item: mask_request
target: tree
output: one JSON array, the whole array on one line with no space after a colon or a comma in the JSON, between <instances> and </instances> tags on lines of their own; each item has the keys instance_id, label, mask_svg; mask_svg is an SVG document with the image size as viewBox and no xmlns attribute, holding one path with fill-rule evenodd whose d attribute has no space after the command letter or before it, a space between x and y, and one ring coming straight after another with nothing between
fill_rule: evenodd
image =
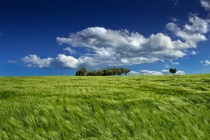
<instances>
[{"instance_id":1,"label":"tree","mask_svg":"<svg viewBox=\"0 0 210 140\"><path fill-rule=\"evenodd\" d=\"M172 68L170 68L169 71L171 73L174 75L177 71L174 67L174 69Z\"/></svg>"},{"instance_id":2,"label":"tree","mask_svg":"<svg viewBox=\"0 0 210 140\"><path fill-rule=\"evenodd\" d=\"M107 76L109 76L113 75L113 70L111 68L107 68L106 70L107 74L106 72Z\"/></svg>"},{"instance_id":3,"label":"tree","mask_svg":"<svg viewBox=\"0 0 210 140\"><path fill-rule=\"evenodd\" d=\"M123 67L117 68L115 67L111 68L107 68L96 70L90 71L86 71L88 70L84 67L80 68L77 72L76 70L76 76L114 76L118 75L119 76L124 74L127 75L130 71L130 69L122 68Z\"/></svg>"},{"instance_id":4,"label":"tree","mask_svg":"<svg viewBox=\"0 0 210 140\"><path fill-rule=\"evenodd\" d=\"M80 68L76 73L76 76L86 76L88 72L86 68L84 67Z\"/></svg>"},{"instance_id":5,"label":"tree","mask_svg":"<svg viewBox=\"0 0 210 140\"><path fill-rule=\"evenodd\" d=\"M117 68L116 74L119 76L123 74L124 70L121 66L120 68Z\"/></svg>"},{"instance_id":6,"label":"tree","mask_svg":"<svg viewBox=\"0 0 210 140\"><path fill-rule=\"evenodd\" d=\"M115 66L112 70L112 75L114 75L114 77L117 73L117 68Z\"/></svg>"},{"instance_id":7,"label":"tree","mask_svg":"<svg viewBox=\"0 0 210 140\"><path fill-rule=\"evenodd\" d=\"M100 68L97 72L98 77L99 76L103 76L104 73L102 69L101 71Z\"/></svg>"},{"instance_id":8,"label":"tree","mask_svg":"<svg viewBox=\"0 0 210 140\"><path fill-rule=\"evenodd\" d=\"M130 71L130 69L124 69L124 74L127 75Z\"/></svg>"}]
</instances>

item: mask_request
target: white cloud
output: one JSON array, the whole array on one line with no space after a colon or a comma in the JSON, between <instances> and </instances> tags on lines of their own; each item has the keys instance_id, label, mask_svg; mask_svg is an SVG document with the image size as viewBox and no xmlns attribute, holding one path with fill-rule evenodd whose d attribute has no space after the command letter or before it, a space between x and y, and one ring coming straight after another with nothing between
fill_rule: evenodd
<instances>
[{"instance_id":1,"label":"white cloud","mask_svg":"<svg viewBox=\"0 0 210 140\"><path fill-rule=\"evenodd\" d=\"M187 42L189 46L185 45L186 50L188 48L195 48L197 44L197 42L204 41L206 41L207 40L205 36L203 34L207 33L209 30L210 19L209 21L208 19L204 20L200 18L195 15L190 15L189 20L190 25L188 24L185 25L183 29L182 29L179 27L174 23L168 23L166 26L167 29L172 32L178 37L179 37Z\"/></svg>"},{"instance_id":2,"label":"white cloud","mask_svg":"<svg viewBox=\"0 0 210 140\"><path fill-rule=\"evenodd\" d=\"M183 71L178 70L176 73L176 75L185 75L185 72Z\"/></svg>"},{"instance_id":3,"label":"white cloud","mask_svg":"<svg viewBox=\"0 0 210 140\"><path fill-rule=\"evenodd\" d=\"M62 69L69 68L77 68L80 64L81 62L82 64L82 60L81 59L77 59L71 56L67 56L63 54L57 54L59 55L55 58L49 58L51 57L45 58L41 58L34 54L35 55L30 55L23 58L22 57L22 61L27 65L25 66L31 67L48 68L58 68Z\"/></svg>"},{"instance_id":4,"label":"white cloud","mask_svg":"<svg viewBox=\"0 0 210 140\"><path fill-rule=\"evenodd\" d=\"M142 70L138 71L140 72L133 71L129 72L129 75L163 75L163 73L158 71Z\"/></svg>"},{"instance_id":5,"label":"white cloud","mask_svg":"<svg viewBox=\"0 0 210 140\"><path fill-rule=\"evenodd\" d=\"M127 74L130 75L139 75L140 73L139 72L131 71Z\"/></svg>"},{"instance_id":6,"label":"white cloud","mask_svg":"<svg viewBox=\"0 0 210 140\"><path fill-rule=\"evenodd\" d=\"M189 23L192 25L187 24L184 26L184 30L191 33L200 33L204 34L208 32L209 31L209 27L210 21L209 19L205 19L205 20L200 18L195 15L191 14L189 18Z\"/></svg>"},{"instance_id":7,"label":"white cloud","mask_svg":"<svg viewBox=\"0 0 210 140\"><path fill-rule=\"evenodd\" d=\"M16 61L14 60L7 60L8 63L16 63Z\"/></svg>"},{"instance_id":8,"label":"white cloud","mask_svg":"<svg viewBox=\"0 0 210 140\"><path fill-rule=\"evenodd\" d=\"M161 72L165 74L168 74L169 72L169 70L162 70Z\"/></svg>"},{"instance_id":9,"label":"white cloud","mask_svg":"<svg viewBox=\"0 0 210 140\"><path fill-rule=\"evenodd\" d=\"M200 0L201 4L206 10L210 10L210 1L208 0Z\"/></svg>"},{"instance_id":10,"label":"white cloud","mask_svg":"<svg viewBox=\"0 0 210 140\"><path fill-rule=\"evenodd\" d=\"M75 58L71 56L67 56L63 54L58 54L58 55L57 57L52 59L53 61L51 63L52 67L63 68L77 68L80 64L81 62L82 64L82 60L78 59Z\"/></svg>"},{"instance_id":11,"label":"white cloud","mask_svg":"<svg viewBox=\"0 0 210 140\"><path fill-rule=\"evenodd\" d=\"M70 54L78 54L75 52L77 51L70 48L71 47L67 47L62 50L68 51Z\"/></svg>"},{"instance_id":12,"label":"white cloud","mask_svg":"<svg viewBox=\"0 0 210 140\"><path fill-rule=\"evenodd\" d=\"M189 43L191 47L189 48L196 48L197 44L197 42L203 41L207 40L205 36L199 33L191 34L188 33L183 31L180 31L176 33L177 36L182 38L183 39L188 43Z\"/></svg>"},{"instance_id":13,"label":"white cloud","mask_svg":"<svg viewBox=\"0 0 210 140\"><path fill-rule=\"evenodd\" d=\"M133 71L129 72L129 75L169 75L170 74L169 70L156 71L144 70L140 70L139 72ZM183 75L186 73L184 71L178 70L175 75Z\"/></svg>"},{"instance_id":14,"label":"white cloud","mask_svg":"<svg viewBox=\"0 0 210 140\"><path fill-rule=\"evenodd\" d=\"M180 20L176 18L170 18L174 21L172 22L178 22Z\"/></svg>"},{"instance_id":15,"label":"white cloud","mask_svg":"<svg viewBox=\"0 0 210 140\"><path fill-rule=\"evenodd\" d=\"M23 58L22 57L22 61L26 64L27 64L28 67L37 67L41 68L46 67L50 67L51 62L50 64L51 60L52 62L52 58L48 58L50 57L42 59L43 58L41 58L36 55L30 55L28 56L27 56Z\"/></svg>"},{"instance_id":16,"label":"white cloud","mask_svg":"<svg viewBox=\"0 0 210 140\"><path fill-rule=\"evenodd\" d=\"M171 64L174 65L180 65L178 64L180 63L176 62L171 61Z\"/></svg>"},{"instance_id":17,"label":"white cloud","mask_svg":"<svg viewBox=\"0 0 210 140\"><path fill-rule=\"evenodd\" d=\"M206 61L200 61L203 65L208 66L206 65L210 65L210 61L208 60L204 60Z\"/></svg>"},{"instance_id":18,"label":"white cloud","mask_svg":"<svg viewBox=\"0 0 210 140\"><path fill-rule=\"evenodd\" d=\"M173 32L177 33L176 32L181 30L175 23L171 22L167 24L166 23L166 27L169 31Z\"/></svg>"},{"instance_id":19,"label":"white cloud","mask_svg":"<svg viewBox=\"0 0 210 140\"><path fill-rule=\"evenodd\" d=\"M142 70L141 69L140 74L147 75L163 75L163 73L158 71L152 71L146 70Z\"/></svg>"},{"instance_id":20,"label":"white cloud","mask_svg":"<svg viewBox=\"0 0 210 140\"><path fill-rule=\"evenodd\" d=\"M59 55L55 58L41 58L34 54L35 55L30 55L23 58L22 59L26 66L30 67L49 68L69 69L73 68L77 68L81 66L91 67L102 66L106 65L109 66L114 66L119 65L117 66L124 65L138 64L145 63L153 63L159 60L160 59L154 58L147 58L141 57L124 59L120 59L116 57L109 57L105 54L101 55L95 55L94 57L82 56L78 58L73 57L62 54L57 54Z\"/></svg>"},{"instance_id":21,"label":"white cloud","mask_svg":"<svg viewBox=\"0 0 210 140\"><path fill-rule=\"evenodd\" d=\"M95 56L100 57L112 58L117 56L118 60L120 59L126 63L130 60L136 60L140 59L140 60L148 58L148 59L152 58L157 60L168 60L177 59L186 55L181 49L186 48L190 48L188 43L185 43L179 40L175 41L171 40L171 38L167 36L162 33L153 34L148 38L146 38L142 35L138 33L133 32L131 33L127 30L114 30L106 29L102 27L91 27L76 33L75 34L71 34L69 38L65 38L57 37L57 42L60 44L68 44L76 48L80 47L81 48L87 48L92 49L95 54ZM139 63L135 61L135 63L129 63L134 64Z\"/></svg>"},{"instance_id":22,"label":"white cloud","mask_svg":"<svg viewBox=\"0 0 210 140\"><path fill-rule=\"evenodd\" d=\"M162 33L152 34L147 38L137 32L130 32L127 30L116 30L106 29L102 27L91 27L75 33L66 38L62 37L56 37L57 41L60 45L67 44L71 46L63 49L63 50L68 51L71 55L76 54L76 49L91 50L89 54L84 54L77 58L70 56L62 54L58 54L58 56L54 58L41 58L36 55L30 55L23 58L22 61L28 66L33 67L37 67L44 68L42 67L62 68L77 68L81 66L91 67L106 66L110 66L129 65L147 63L153 63L159 61L163 62L167 60L171 61L177 59L182 58L188 54L184 50L191 48L195 48L198 42L207 40L203 34L209 32L209 20L204 20L194 15L189 17L189 21L190 25L186 24L182 29L174 23L167 23L166 28L174 33L178 37L183 40L173 40L168 36ZM174 64L178 64L178 62L173 62Z\"/></svg>"},{"instance_id":23,"label":"white cloud","mask_svg":"<svg viewBox=\"0 0 210 140\"><path fill-rule=\"evenodd\" d=\"M198 53L194 51L191 52L192 55L196 55Z\"/></svg>"}]
</instances>

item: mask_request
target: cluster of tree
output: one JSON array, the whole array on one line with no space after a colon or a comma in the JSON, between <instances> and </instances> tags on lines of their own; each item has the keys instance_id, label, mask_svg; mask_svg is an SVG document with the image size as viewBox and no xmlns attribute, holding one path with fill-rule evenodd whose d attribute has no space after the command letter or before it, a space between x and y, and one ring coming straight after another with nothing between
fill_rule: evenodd
<instances>
[{"instance_id":1,"label":"cluster of tree","mask_svg":"<svg viewBox=\"0 0 210 140\"><path fill-rule=\"evenodd\" d=\"M116 67L110 68L100 69L97 71L98 70L89 71L84 67L80 68L77 72L76 70L76 76L113 76L117 75L119 76L124 74L127 75L130 71L130 69L122 68L123 67L117 68ZM174 75L177 71L174 67L174 69L172 68L170 68L169 71L171 73Z\"/></svg>"},{"instance_id":2,"label":"cluster of tree","mask_svg":"<svg viewBox=\"0 0 210 140\"><path fill-rule=\"evenodd\" d=\"M124 74L127 75L130 71L130 69L122 68L123 67L118 68L114 67L112 68L98 69L100 70L86 71L88 70L84 67L80 68L76 73L76 76L113 76L117 75L119 76Z\"/></svg>"}]
</instances>

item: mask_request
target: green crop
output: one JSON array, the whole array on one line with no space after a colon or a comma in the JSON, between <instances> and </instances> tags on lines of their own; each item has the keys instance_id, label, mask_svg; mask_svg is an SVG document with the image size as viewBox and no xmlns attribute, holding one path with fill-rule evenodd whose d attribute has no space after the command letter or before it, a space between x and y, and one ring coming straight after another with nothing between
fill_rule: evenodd
<instances>
[{"instance_id":1,"label":"green crop","mask_svg":"<svg viewBox=\"0 0 210 140\"><path fill-rule=\"evenodd\" d=\"M59 76L39 77L0 77L0 140L10 139L11 140L23 139L38 140L83 139L98 139L103 140L114 139L159 140L170 139L175 140L179 139L194 140L200 139L205 140L210 139L210 75L207 74L203 75L164 76L111 76L103 77L97 76L93 77L67 76L63 77Z\"/></svg>"}]
</instances>

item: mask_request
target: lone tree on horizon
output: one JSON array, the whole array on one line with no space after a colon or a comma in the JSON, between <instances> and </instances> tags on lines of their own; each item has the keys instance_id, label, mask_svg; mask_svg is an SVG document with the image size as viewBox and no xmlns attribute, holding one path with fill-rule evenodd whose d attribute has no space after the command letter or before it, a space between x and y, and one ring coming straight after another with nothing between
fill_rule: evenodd
<instances>
[{"instance_id":1,"label":"lone tree on horizon","mask_svg":"<svg viewBox=\"0 0 210 140\"><path fill-rule=\"evenodd\" d=\"M172 69L174 68L170 68L169 71L171 73L174 75L177 71L176 68Z\"/></svg>"}]
</instances>

